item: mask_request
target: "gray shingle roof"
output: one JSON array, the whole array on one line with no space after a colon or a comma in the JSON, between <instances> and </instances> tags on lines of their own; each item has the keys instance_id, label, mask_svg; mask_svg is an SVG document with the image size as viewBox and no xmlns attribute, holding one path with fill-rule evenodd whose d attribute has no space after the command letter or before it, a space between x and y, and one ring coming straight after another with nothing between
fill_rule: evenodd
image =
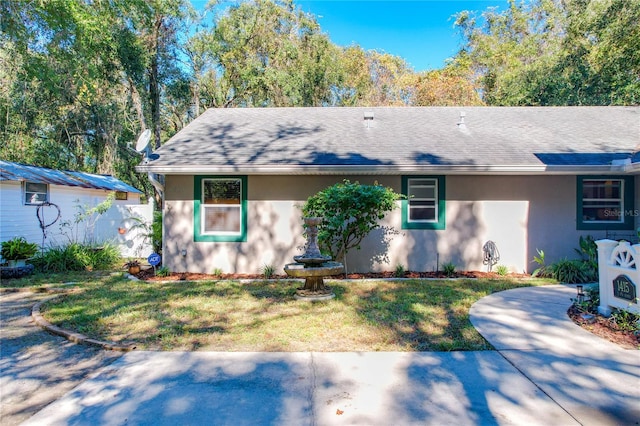
<instances>
[{"instance_id":1,"label":"gray shingle roof","mask_svg":"<svg viewBox=\"0 0 640 426\"><path fill-rule=\"evenodd\" d=\"M138 170L162 173L293 173L391 173L480 171L516 172L520 171L541 172L574 168L610 167L612 160L629 160L640 140L640 107L398 107L344 108L248 108L208 110L169 140ZM374 120L364 120L365 112L374 114Z\"/></svg>"}]
</instances>

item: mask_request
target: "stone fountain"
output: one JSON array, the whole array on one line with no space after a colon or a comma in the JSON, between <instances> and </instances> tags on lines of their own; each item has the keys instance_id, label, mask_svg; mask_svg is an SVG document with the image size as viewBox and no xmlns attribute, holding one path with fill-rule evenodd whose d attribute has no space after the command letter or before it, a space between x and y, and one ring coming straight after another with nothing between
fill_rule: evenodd
<instances>
[{"instance_id":1,"label":"stone fountain","mask_svg":"<svg viewBox=\"0 0 640 426\"><path fill-rule=\"evenodd\" d=\"M321 254L317 244L318 225L322 222L322 218L314 217L304 218L307 235L307 241L305 253L299 256L294 256L295 263L285 264L284 271L288 276L298 278L305 278L304 286L297 289L295 297L302 300L325 300L334 298L335 294L329 288L324 285L324 277L343 273L344 269L343 264L331 260L331 256L325 256Z\"/></svg>"}]
</instances>

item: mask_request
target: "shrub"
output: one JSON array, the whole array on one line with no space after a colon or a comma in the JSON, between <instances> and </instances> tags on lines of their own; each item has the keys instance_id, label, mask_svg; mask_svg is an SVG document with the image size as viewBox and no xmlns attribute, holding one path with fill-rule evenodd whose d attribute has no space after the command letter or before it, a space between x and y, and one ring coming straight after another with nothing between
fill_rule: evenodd
<instances>
[{"instance_id":1,"label":"shrub","mask_svg":"<svg viewBox=\"0 0 640 426\"><path fill-rule=\"evenodd\" d=\"M507 266L505 265L497 265L495 272L500 276L506 276L509 272L509 270Z\"/></svg>"},{"instance_id":2,"label":"shrub","mask_svg":"<svg viewBox=\"0 0 640 426\"><path fill-rule=\"evenodd\" d=\"M616 325L619 330L631 332L636 332L640 331L640 315L631 312L627 310L621 309L614 309L609 319L612 323Z\"/></svg>"},{"instance_id":3,"label":"shrub","mask_svg":"<svg viewBox=\"0 0 640 426\"><path fill-rule=\"evenodd\" d=\"M598 269L597 246L593 237L589 235L585 237L580 236L579 243L579 248L574 250L580 255L582 260L585 265L585 273L588 275L586 281L598 281Z\"/></svg>"},{"instance_id":4,"label":"shrub","mask_svg":"<svg viewBox=\"0 0 640 426\"><path fill-rule=\"evenodd\" d=\"M533 257L533 261L539 265L538 268L533 271L532 276L542 278L550 278L553 274L551 269L546 263L544 250L536 249L538 255Z\"/></svg>"},{"instance_id":5,"label":"shrub","mask_svg":"<svg viewBox=\"0 0 640 426\"><path fill-rule=\"evenodd\" d=\"M156 276L165 277L169 276L171 273L168 267L164 266L162 266L156 270Z\"/></svg>"},{"instance_id":6,"label":"shrub","mask_svg":"<svg viewBox=\"0 0 640 426\"><path fill-rule=\"evenodd\" d=\"M76 243L71 243L65 246L53 247L33 258L32 262L37 270L41 272L60 272L77 271L97 269L109 269L120 260L120 256L118 248L112 244L108 244L98 247Z\"/></svg>"},{"instance_id":7,"label":"shrub","mask_svg":"<svg viewBox=\"0 0 640 426\"><path fill-rule=\"evenodd\" d=\"M217 267L213 269L212 274L213 275L217 277L221 277L223 274L223 270L220 268Z\"/></svg>"},{"instance_id":8,"label":"shrub","mask_svg":"<svg viewBox=\"0 0 640 426\"><path fill-rule=\"evenodd\" d=\"M590 281L590 275L591 271L589 266L580 260L572 260L564 259L551 264L552 277L560 282L573 284L574 283L584 283Z\"/></svg>"},{"instance_id":9,"label":"shrub","mask_svg":"<svg viewBox=\"0 0 640 426\"><path fill-rule=\"evenodd\" d=\"M151 232L150 234L152 242L152 246L155 253L162 253L163 234L162 232L163 228L162 223L163 218L162 215L162 211L156 210L153 214L153 221L151 225Z\"/></svg>"},{"instance_id":10,"label":"shrub","mask_svg":"<svg viewBox=\"0 0 640 426\"><path fill-rule=\"evenodd\" d=\"M443 264L443 270L444 274L448 277L450 277L454 275L456 270L456 265L451 262L450 262Z\"/></svg>"},{"instance_id":11,"label":"shrub","mask_svg":"<svg viewBox=\"0 0 640 426\"><path fill-rule=\"evenodd\" d=\"M395 270L395 277L399 278L404 277L405 273L405 269L404 265L403 265L399 263L399 264L396 265Z\"/></svg>"},{"instance_id":12,"label":"shrub","mask_svg":"<svg viewBox=\"0 0 640 426\"><path fill-rule=\"evenodd\" d=\"M17 237L10 240L2 242L0 253L4 260L15 260L28 259L34 256L38 249L37 243L28 243L24 237Z\"/></svg>"},{"instance_id":13,"label":"shrub","mask_svg":"<svg viewBox=\"0 0 640 426\"><path fill-rule=\"evenodd\" d=\"M322 217L324 220L318 231L318 244L322 254L328 254L337 261L343 261L349 249L354 248L359 248L362 240L373 230L380 227L379 220L383 219L386 213L397 207L396 201L402 197L391 189L377 184L371 185L362 185L357 182L352 183L348 179L327 188L308 198L302 208L303 217Z\"/></svg>"},{"instance_id":14,"label":"shrub","mask_svg":"<svg viewBox=\"0 0 640 426\"><path fill-rule=\"evenodd\" d=\"M274 266L270 265L265 265L261 268L261 272L263 276L265 279L269 279L272 277L273 277L275 270Z\"/></svg>"},{"instance_id":15,"label":"shrub","mask_svg":"<svg viewBox=\"0 0 640 426\"><path fill-rule=\"evenodd\" d=\"M593 314L597 314L597 310L599 305L599 285L592 285L584 288L584 292L585 296L583 300L574 299L572 298L573 305L581 312Z\"/></svg>"}]
</instances>

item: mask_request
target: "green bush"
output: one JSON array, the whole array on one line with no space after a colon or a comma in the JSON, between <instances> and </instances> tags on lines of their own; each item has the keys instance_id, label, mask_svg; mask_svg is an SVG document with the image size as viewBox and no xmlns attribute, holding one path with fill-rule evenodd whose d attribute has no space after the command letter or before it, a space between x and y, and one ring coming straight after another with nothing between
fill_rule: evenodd
<instances>
[{"instance_id":1,"label":"green bush","mask_svg":"<svg viewBox=\"0 0 640 426\"><path fill-rule=\"evenodd\" d=\"M595 285L584 287L584 292L585 296L583 300L571 299L573 301L573 305L581 312L593 314L597 314L599 312L597 310L600 303L599 285Z\"/></svg>"},{"instance_id":2,"label":"green bush","mask_svg":"<svg viewBox=\"0 0 640 426\"><path fill-rule=\"evenodd\" d=\"M454 275L456 270L456 265L451 262L450 262L443 264L443 270L444 274L448 277L450 277Z\"/></svg>"},{"instance_id":3,"label":"green bush","mask_svg":"<svg viewBox=\"0 0 640 426\"><path fill-rule=\"evenodd\" d=\"M627 310L621 309L614 309L609 319L613 323L616 325L619 330L631 332L636 332L640 331L640 315L631 312Z\"/></svg>"},{"instance_id":4,"label":"green bush","mask_svg":"<svg viewBox=\"0 0 640 426\"><path fill-rule=\"evenodd\" d=\"M275 272L275 270L274 266L265 264L261 269L261 272L263 276L265 279L269 279L272 278Z\"/></svg>"},{"instance_id":5,"label":"green bush","mask_svg":"<svg viewBox=\"0 0 640 426\"><path fill-rule=\"evenodd\" d=\"M533 260L539 267L535 269L532 274L533 277L544 278L550 278L553 274L550 266L546 265L545 252L539 249L536 249L537 253L537 256L534 256Z\"/></svg>"},{"instance_id":6,"label":"green bush","mask_svg":"<svg viewBox=\"0 0 640 426\"><path fill-rule=\"evenodd\" d=\"M71 243L67 245L58 247L53 247L33 258L32 262L38 272L61 272L91 270L102 270L111 268L120 261L120 256L118 248L115 245L106 243L99 247L77 243Z\"/></svg>"},{"instance_id":7,"label":"green bush","mask_svg":"<svg viewBox=\"0 0 640 426\"><path fill-rule=\"evenodd\" d=\"M162 266L156 270L156 276L165 277L169 276L171 273L168 267L164 266Z\"/></svg>"},{"instance_id":8,"label":"green bush","mask_svg":"<svg viewBox=\"0 0 640 426\"><path fill-rule=\"evenodd\" d=\"M586 281L598 281L598 269L597 246L593 237L589 235L585 237L580 236L579 243L579 248L574 250L580 255L585 266L585 273L587 274Z\"/></svg>"},{"instance_id":9,"label":"green bush","mask_svg":"<svg viewBox=\"0 0 640 426\"><path fill-rule=\"evenodd\" d=\"M552 277L560 282L573 284L574 283L583 283L592 281L592 271L589 265L582 261L578 260L573 260L563 259L552 264L550 268L552 273Z\"/></svg>"},{"instance_id":10,"label":"green bush","mask_svg":"<svg viewBox=\"0 0 640 426\"><path fill-rule=\"evenodd\" d=\"M162 223L163 218L162 215L162 211L155 210L153 216L153 221L151 225L151 230L150 237L151 235L152 246L155 253L162 253L163 234L162 232L163 228Z\"/></svg>"},{"instance_id":11,"label":"green bush","mask_svg":"<svg viewBox=\"0 0 640 426\"><path fill-rule=\"evenodd\" d=\"M35 255L38 249L37 244L27 242L24 237L17 237L10 240L2 242L0 253L4 260L17 260L28 259Z\"/></svg>"},{"instance_id":12,"label":"green bush","mask_svg":"<svg viewBox=\"0 0 640 426\"><path fill-rule=\"evenodd\" d=\"M495 272L500 276L506 276L509 272L509 268L505 265L497 265Z\"/></svg>"},{"instance_id":13,"label":"green bush","mask_svg":"<svg viewBox=\"0 0 640 426\"><path fill-rule=\"evenodd\" d=\"M395 268L395 277L400 278L404 277L406 271L404 265L398 263Z\"/></svg>"},{"instance_id":14,"label":"green bush","mask_svg":"<svg viewBox=\"0 0 640 426\"><path fill-rule=\"evenodd\" d=\"M322 253L330 255L332 259L344 262L346 255L351 248L359 248L361 242L371 231L380 227L380 221L389 212L397 207L396 201L402 198L402 195L395 193L393 189L376 184L372 185L363 185L357 182L346 180L327 188L308 198L302 208L303 217L323 217L323 222L318 231L318 244Z\"/></svg>"}]
</instances>

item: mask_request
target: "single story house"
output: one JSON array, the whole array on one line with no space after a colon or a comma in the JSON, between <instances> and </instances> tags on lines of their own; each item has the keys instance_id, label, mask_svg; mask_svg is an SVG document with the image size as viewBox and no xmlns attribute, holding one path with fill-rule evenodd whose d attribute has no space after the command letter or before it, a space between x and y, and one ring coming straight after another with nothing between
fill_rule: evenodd
<instances>
[{"instance_id":1,"label":"single story house","mask_svg":"<svg viewBox=\"0 0 640 426\"><path fill-rule=\"evenodd\" d=\"M72 241L76 242L99 243L110 240L119 246L122 255L128 257L148 255L151 251L151 243L144 238L140 223L151 223L153 215L153 204L141 204L141 191L111 176L71 171L64 171L0 160L0 241L5 241L21 236L30 242L47 247L63 245ZM76 215L100 204L112 193L116 193L111 207L94 221L84 221L76 225ZM40 221L44 222L46 236L44 240Z\"/></svg>"},{"instance_id":2,"label":"single story house","mask_svg":"<svg viewBox=\"0 0 640 426\"><path fill-rule=\"evenodd\" d=\"M501 257L499 262L518 272L531 272L536 266L532 260L538 249L545 251L548 263L563 257L575 258L580 236L632 238L640 222L640 107L386 107L364 108L339 107L335 108L266 108L210 109L194 120L138 166L137 171L164 175L164 265L175 271L211 272L216 267L226 272L255 273L267 264L279 270L301 252L304 244L300 205L316 192L345 179L366 184L380 183L409 197L381 222L397 233L373 232L359 249L348 253L349 272L393 270L398 263L413 271L432 271L451 261L460 270L483 270L483 247L487 241L495 242Z\"/></svg>"}]
</instances>

